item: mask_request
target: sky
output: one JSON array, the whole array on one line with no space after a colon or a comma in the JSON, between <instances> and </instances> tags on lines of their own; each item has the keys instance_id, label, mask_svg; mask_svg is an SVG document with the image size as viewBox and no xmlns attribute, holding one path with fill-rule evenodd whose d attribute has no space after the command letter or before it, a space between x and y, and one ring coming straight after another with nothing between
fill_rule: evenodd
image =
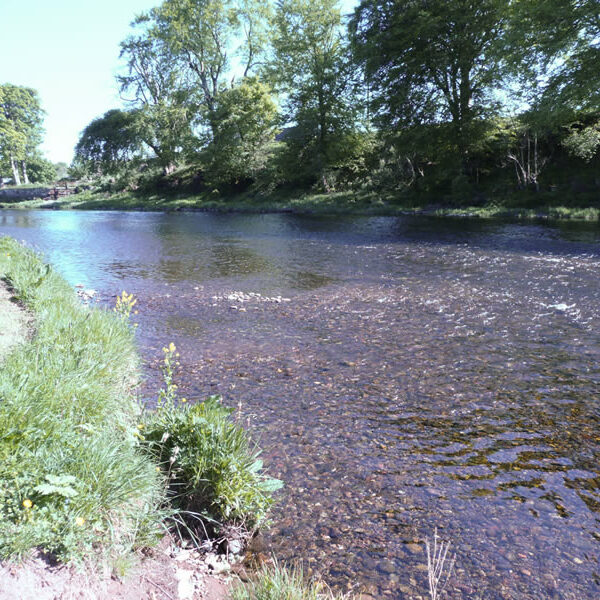
<instances>
[{"instance_id":1,"label":"sky","mask_svg":"<svg viewBox=\"0 0 600 600\"><path fill-rule=\"evenodd\" d=\"M158 5L161 0L0 0L0 21L2 28L0 35L0 82L31 87L38 91L46 115L44 125L46 131L42 151L53 162L71 162L74 148L81 132L91 120L103 114L109 109L121 106L115 75L120 71L119 44L130 32L129 24L136 15ZM343 10L350 11L356 0L343 0Z\"/></svg>"}]
</instances>

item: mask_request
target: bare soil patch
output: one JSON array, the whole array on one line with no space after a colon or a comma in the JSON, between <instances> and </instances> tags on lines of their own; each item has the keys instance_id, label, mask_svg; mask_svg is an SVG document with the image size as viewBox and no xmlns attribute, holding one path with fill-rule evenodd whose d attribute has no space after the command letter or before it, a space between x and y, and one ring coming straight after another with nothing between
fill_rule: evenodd
<instances>
[{"instance_id":1,"label":"bare soil patch","mask_svg":"<svg viewBox=\"0 0 600 600\"><path fill-rule=\"evenodd\" d=\"M197 552L178 548L166 537L160 545L142 557L138 564L123 577L117 577L113 574L100 571L93 564L84 569L77 569L71 566L53 564L39 553L18 564L0 562L0 600L102 600L223 600L227 598L228 582L226 576L218 571L214 562Z\"/></svg>"},{"instance_id":2,"label":"bare soil patch","mask_svg":"<svg viewBox=\"0 0 600 600\"><path fill-rule=\"evenodd\" d=\"M25 310L12 300L12 295L3 281L0 281L0 363L4 358L16 344L24 340L26 336L30 319L28 314Z\"/></svg>"}]
</instances>

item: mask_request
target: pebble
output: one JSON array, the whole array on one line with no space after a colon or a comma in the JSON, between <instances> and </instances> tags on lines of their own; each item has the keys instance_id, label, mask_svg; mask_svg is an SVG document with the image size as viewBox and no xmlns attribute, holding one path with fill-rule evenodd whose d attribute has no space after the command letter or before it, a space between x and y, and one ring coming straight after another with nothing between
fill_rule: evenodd
<instances>
[{"instance_id":1,"label":"pebble","mask_svg":"<svg viewBox=\"0 0 600 600\"><path fill-rule=\"evenodd\" d=\"M395 573L397 570L396 566L392 561L388 560L384 560L380 562L379 562L377 566L377 567L380 572L388 574Z\"/></svg>"},{"instance_id":2,"label":"pebble","mask_svg":"<svg viewBox=\"0 0 600 600\"><path fill-rule=\"evenodd\" d=\"M193 580L193 571L181 569L176 569L175 576L178 582L177 585L177 591L179 600L192 600L194 595L195 587Z\"/></svg>"}]
</instances>

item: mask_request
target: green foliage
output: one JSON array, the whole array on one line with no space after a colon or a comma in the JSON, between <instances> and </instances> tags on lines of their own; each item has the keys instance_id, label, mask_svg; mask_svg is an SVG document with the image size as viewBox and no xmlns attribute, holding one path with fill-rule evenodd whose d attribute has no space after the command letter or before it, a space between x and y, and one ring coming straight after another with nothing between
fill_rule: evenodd
<instances>
[{"instance_id":1,"label":"green foliage","mask_svg":"<svg viewBox=\"0 0 600 600\"><path fill-rule=\"evenodd\" d=\"M173 190L213 194L211 201L245 191L263 198L292 190L332 197L346 190L395 194L401 201L453 203L472 197L479 205L489 196L533 189L542 192L557 168L588 173L598 157L598 136L600 27L596 0L497 0L437 2L414 0L401 2L361 0L345 32L338 0L281 0L275 3L252 0L166 0L134 21L135 33L121 44L121 54L127 69L118 77L125 100L130 103L131 127L110 132L109 143L82 149L98 173L106 173L101 190ZM278 106L281 135L273 141ZM194 179L177 176L184 169L194 173ZM81 161L73 166L84 175Z\"/></svg>"},{"instance_id":2,"label":"green foliage","mask_svg":"<svg viewBox=\"0 0 600 600\"><path fill-rule=\"evenodd\" d=\"M507 57L512 60L513 68L521 77L525 98L538 109L549 115L581 110L600 110L600 73L597 67L600 56L600 22L597 0L528 0L511 4L510 16L511 34Z\"/></svg>"},{"instance_id":3,"label":"green foliage","mask_svg":"<svg viewBox=\"0 0 600 600\"><path fill-rule=\"evenodd\" d=\"M562 142L569 153L588 162L595 156L600 146L600 121L596 124L581 128L571 128L571 132Z\"/></svg>"},{"instance_id":4,"label":"green foliage","mask_svg":"<svg viewBox=\"0 0 600 600\"><path fill-rule=\"evenodd\" d=\"M247 78L235 86L220 93L217 100L217 104L212 116L216 124L215 137L204 153L206 177L210 185L215 187L232 186L256 180L265 168L268 157L268 146L274 139L277 120L277 109L271 97L269 88L254 78Z\"/></svg>"},{"instance_id":5,"label":"green foliage","mask_svg":"<svg viewBox=\"0 0 600 600\"><path fill-rule=\"evenodd\" d=\"M273 501L271 494L283 485L280 481L269 477L264 473L258 450L252 446L243 428L232 420L232 409L225 407L217 396L209 397L205 402L189 406L183 400L178 404L174 399L172 382L169 378L156 411L147 415L144 425L144 437L148 451L161 466L167 477L175 506L185 511L198 514L216 529L228 525L240 525L247 529L258 527L264 523L269 508Z\"/></svg>"},{"instance_id":6,"label":"green foliage","mask_svg":"<svg viewBox=\"0 0 600 600\"><path fill-rule=\"evenodd\" d=\"M38 94L34 89L8 84L0 85L0 152L19 160L25 159L28 151L34 150L41 140L42 111Z\"/></svg>"},{"instance_id":7,"label":"green foliage","mask_svg":"<svg viewBox=\"0 0 600 600\"><path fill-rule=\"evenodd\" d=\"M68 171L69 167L66 162L58 162L54 164L54 166L56 173L56 179L59 180L63 179L68 177L69 175Z\"/></svg>"},{"instance_id":8,"label":"green foliage","mask_svg":"<svg viewBox=\"0 0 600 600\"><path fill-rule=\"evenodd\" d=\"M0 238L0 275L8 280L19 298L35 315L35 334L31 340L19 346L9 355L0 371L0 556L5 557L20 555L35 547L54 553L62 560L79 560L99 555L111 560L157 538L164 513L156 508L162 504L162 485L153 464L136 446L138 407L132 392L136 380L137 360L132 333L128 325L107 311L83 307L67 283L33 253L8 238Z\"/></svg>"},{"instance_id":9,"label":"green foliage","mask_svg":"<svg viewBox=\"0 0 600 600\"><path fill-rule=\"evenodd\" d=\"M203 123L214 139L217 135L217 124L213 113L217 108L219 95L225 88L230 65L230 53L239 55L244 62L243 77L247 77L263 55L266 43L266 25L270 13L269 4L255 0L164 0L162 4L140 18L148 22L150 37L165 45L174 64L182 63L188 86L197 91L196 97ZM236 46L236 41L241 39L241 43Z\"/></svg>"},{"instance_id":10,"label":"green foliage","mask_svg":"<svg viewBox=\"0 0 600 600\"><path fill-rule=\"evenodd\" d=\"M41 141L43 113L37 91L33 89L9 84L0 85L0 161L9 165L15 183L19 185L22 179L24 183L29 183L26 164L29 158L34 155Z\"/></svg>"},{"instance_id":11,"label":"green foliage","mask_svg":"<svg viewBox=\"0 0 600 600\"><path fill-rule=\"evenodd\" d=\"M464 162L475 133L473 125L494 107L489 95L502 75L500 52L508 4L507 0L432 2L424 0L380 3L373 0L363 0L356 10L350 25L351 36L355 58L364 68L373 98L372 109L382 127L393 130L443 122L453 123L448 140Z\"/></svg>"},{"instance_id":12,"label":"green foliage","mask_svg":"<svg viewBox=\"0 0 600 600\"><path fill-rule=\"evenodd\" d=\"M272 566L265 566L256 574L248 584L239 584L234 587L231 596L232 600L350 600L350 595L335 594L324 584L318 581L312 583L307 582L301 569L297 568L287 569L276 563Z\"/></svg>"},{"instance_id":13,"label":"green foliage","mask_svg":"<svg viewBox=\"0 0 600 600\"><path fill-rule=\"evenodd\" d=\"M128 164L140 149L140 140L137 130L137 116L135 112L113 109L106 112L103 116L93 120L83 131L75 149L75 155L74 164L80 166L87 172L91 174L116 174Z\"/></svg>"},{"instance_id":14,"label":"green foliage","mask_svg":"<svg viewBox=\"0 0 600 600\"><path fill-rule=\"evenodd\" d=\"M35 155L27 161L27 170L30 182L33 183L50 183L57 180L57 168L52 162L38 155Z\"/></svg>"},{"instance_id":15,"label":"green foliage","mask_svg":"<svg viewBox=\"0 0 600 600\"><path fill-rule=\"evenodd\" d=\"M353 92L351 66L347 60L348 49L341 30L342 18L338 0L321 0L314 2L307 0L282 0L277 6L272 42L274 55L265 72L277 90L286 94L284 121L295 124L289 130L284 140L289 152L288 163L297 165L287 171L288 178L310 183L321 179L324 170L336 163L342 137L355 129L356 121L355 99Z\"/></svg>"},{"instance_id":16,"label":"green foliage","mask_svg":"<svg viewBox=\"0 0 600 600\"><path fill-rule=\"evenodd\" d=\"M149 31L145 31L141 35L131 36L121 43L121 57L127 60L127 74L118 77L122 93L129 94L127 101L134 106L135 121L133 128L138 139L153 151L166 175L174 169L182 154L194 145L192 130L197 119L198 108L195 95L184 75L185 71L177 57L173 56L168 45ZM134 25L146 25L147 19L139 18Z\"/></svg>"}]
</instances>

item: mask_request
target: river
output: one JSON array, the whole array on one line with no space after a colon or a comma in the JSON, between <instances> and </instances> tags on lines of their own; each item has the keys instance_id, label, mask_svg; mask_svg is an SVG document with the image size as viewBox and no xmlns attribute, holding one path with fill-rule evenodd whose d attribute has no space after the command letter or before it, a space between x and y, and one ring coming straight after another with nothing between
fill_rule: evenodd
<instances>
[{"instance_id":1,"label":"river","mask_svg":"<svg viewBox=\"0 0 600 600\"><path fill-rule=\"evenodd\" d=\"M70 282L98 290L101 303L110 304L123 288L139 297L139 338L150 382L155 381L162 346L173 341L182 354L181 391L192 401L219 392L261 445L271 473L287 482L273 513L273 528L262 538L263 552L273 552L282 560L302 560L306 569L345 590L355 584L375 598L427 598L424 540L437 531L456 551L456 569L448 588L448 599L594 599L600 597L600 229L597 224L549 224L406 217L303 217L288 215L234 215L0 210L0 231L39 248ZM144 392L152 402L152 384Z\"/></svg>"}]
</instances>

